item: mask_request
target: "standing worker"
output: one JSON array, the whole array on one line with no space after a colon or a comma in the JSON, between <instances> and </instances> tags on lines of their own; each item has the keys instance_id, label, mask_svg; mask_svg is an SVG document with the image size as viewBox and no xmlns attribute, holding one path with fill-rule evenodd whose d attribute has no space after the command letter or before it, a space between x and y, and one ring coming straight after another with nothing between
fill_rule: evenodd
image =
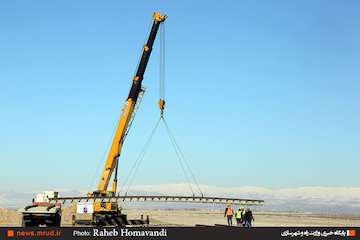
<instances>
[{"instance_id":1,"label":"standing worker","mask_svg":"<svg viewBox=\"0 0 360 240\"><path fill-rule=\"evenodd\" d=\"M243 208L239 208L237 212L235 214L236 222L238 227L242 226L243 218L243 210L244 210Z\"/></svg>"},{"instance_id":2,"label":"standing worker","mask_svg":"<svg viewBox=\"0 0 360 240\"><path fill-rule=\"evenodd\" d=\"M225 210L224 217L227 217L227 220L228 226L232 226L232 220L234 213L234 211L231 205L232 204L228 204L226 209Z\"/></svg>"},{"instance_id":3,"label":"standing worker","mask_svg":"<svg viewBox=\"0 0 360 240\"><path fill-rule=\"evenodd\" d=\"M246 208L246 209L243 215L244 225L244 227L248 227L248 228L252 227L252 221L254 221L254 218L252 212L249 208Z\"/></svg>"}]
</instances>

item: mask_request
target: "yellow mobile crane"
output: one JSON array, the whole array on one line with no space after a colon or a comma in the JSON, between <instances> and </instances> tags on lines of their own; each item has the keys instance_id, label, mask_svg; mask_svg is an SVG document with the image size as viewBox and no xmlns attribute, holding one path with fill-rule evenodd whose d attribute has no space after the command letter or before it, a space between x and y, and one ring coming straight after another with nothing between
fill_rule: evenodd
<instances>
[{"instance_id":1,"label":"yellow mobile crane","mask_svg":"<svg viewBox=\"0 0 360 240\"><path fill-rule=\"evenodd\" d=\"M167 16L157 12L153 14L153 24L147 41L143 48L142 55L135 75L133 79L131 88L128 96L123 108L122 112L107 158L102 174L101 178L98 184L97 190L89 193L89 197L111 197L115 195L117 191L117 175L118 161L129 126L131 120L133 116L136 103L142 91L142 82L144 75L153 46L160 25L166 20ZM119 208L117 202L99 202L95 201L93 205L93 220L96 225L106 220L115 221L119 225L123 225L126 221L126 215L124 215L119 212ZM114 171L115 171L115 176L114 174L112 189L108 190L109 183ZM160 100L160 105L164 105L166 103L162 100Z\"/></svg>"},{"instance_id":2,"label":"yellow mobile crane","mask_svg":"<svg viewBox=\"0 0 360 240\"><path fill-rule=\"evenodd\" d=\"M119 158L125 138L127 134L135 114L136 109L144 91L141 85L148 62L157 33L161 24L168 18L157 11L153 16L153 24L147 41L143 48L143 50L137 70L132 82L131 88L123 108L121 116L115 133L97 189L86 196L78 197L59 197L58 192L50 191L46 191L37 195L32 204L20 210L23 215L23 226L60 226L61 220L61 204L65 204L66 201L77 202L73 207L73 224L90 224L99 226L112 225L124 226L131 224L139 225L145 223L143 218L136 220L127 220L127 215L122 214L117 201L148 201L196 203L227 204L258 205L262 205L265 201L261 200L220 197L205 197L202 192L194 176L189 167L188 167L201 196L196 197L190 185L193 196L182 196L178 195L170 196L159 195L147 196L130 196L117 194L117 174ZM164 93L160 98L159 103L159 107L161 111L161 117L158 123L162 119L168 132L170 139L173 144L178 156L180 162L185 160L174 139L163 116L163 112L165 104ZM81 214L86 214L87 219L81 219L76 220L76 213ZM111 191L107 189L113 175L113 183ZM90 213L91 215L91 220L88 219ZM149 222L147 217L146 223ZM162 79L160 76L160 84ZM165 45L161 44L162 48Z\"/></svg>"},{"instance_id":3,"label":"yellow mobile crane","mask_svg":"<svg viewBox=\"0 0 360 240\"><path fill-rule=\"evenodd\" d=\"M130 224L125 214L121 214L117 201L111 201L111 198L116 196L117 188L117 176L118 160L122 149L123 143L128 131L135 112L135 107L144 90L141 85L156 36L160 25L166 20L167 16L155 11L153 15L153 22L151 30L146 43L143 47L142 55L135 75L133 79L131 88L128 96L123 108L122 112L107 158L102 174L101 178L95 191L88 193L87 199L93 199L93 202L84 204L80 203L74 204L73 223L76 223L76 213L92 214L91 224L103 226L106 225L118 225L122 226ZM58 192L51 191L47 191L37 195L32 204L19 210L23 215L23 226L60 226L61 218L61 203L50 203L51 199L58 199ZM114 171L114 175L112 189L108 191L108 186ZM160 98L159 105L161 110L164 110L165 101ZM141 221L131 220L137 224L143 224L142 219ZM89 225L89 221L78 221L83 222Z\"/></svg>"}]
</instances>

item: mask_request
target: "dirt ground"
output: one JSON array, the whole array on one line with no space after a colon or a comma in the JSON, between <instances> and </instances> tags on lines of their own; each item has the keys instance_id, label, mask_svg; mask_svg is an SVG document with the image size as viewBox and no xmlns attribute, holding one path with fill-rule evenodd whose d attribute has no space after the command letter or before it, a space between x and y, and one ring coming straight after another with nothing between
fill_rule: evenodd
<instances>
[{"instance_id":1,"label":"dirt ground","mask_svg":"<svg viewBox=\"0 0 360 240\"><path fill-rule=\"evenodd\" d=\"M360 227L360 216L330 215L308 214L277 212L254 212L255 221L253 225L254 227L261 226L332 226L347 226ZM226 220L223 215L223 211L195 210L162 210L130 209L123 212L128 214L128 219L139 219L141 214L150 216L150 222L155 225L170 226L193 226L196 224L210 225L219 224L225 224ZM0 209L0 226L21 226L21 214L15 210L5 209ZM69 208L64 208L62 215L62 226L70 226L71 222L71 212Z\"/></svg>"}]
</instances>

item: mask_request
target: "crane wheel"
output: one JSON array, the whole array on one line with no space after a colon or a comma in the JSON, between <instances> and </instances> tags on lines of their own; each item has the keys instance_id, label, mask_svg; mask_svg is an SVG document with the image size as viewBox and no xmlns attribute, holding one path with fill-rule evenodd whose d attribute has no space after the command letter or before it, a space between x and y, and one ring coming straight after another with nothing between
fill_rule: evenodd
<instances>
[{"instance_id":1,"label":"crane wheel","mask_svg":"<svg viewBox=\"0 0 360 240\"><path fill-rule=\"evenodd\" d=\"M126 226L128 223L127 219L127 215L123 214L113 213L98 213L100 214L96 214L94 218L94 225L103 227L104 226Z\"/></svg>"}]
</instances>

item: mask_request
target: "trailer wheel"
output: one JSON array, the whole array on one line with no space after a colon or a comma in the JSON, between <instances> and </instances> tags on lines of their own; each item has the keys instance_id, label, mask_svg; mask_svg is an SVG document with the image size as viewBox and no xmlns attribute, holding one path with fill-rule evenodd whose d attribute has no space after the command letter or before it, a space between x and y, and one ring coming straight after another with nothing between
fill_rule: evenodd
<instances>
[{"instance_id":1,"label":"trailer wheel","mask_svg":"<svg viewBox=\"0 0 360 240\"><path fill-rule=\"evenodd\" d=\"M22 227L26 227L33 226L31 216L29 215L23 215L22 218L21 225Z\"/></svg>"},{"instance_id":2,"label":"trailer wheel","mask_svg":"<svg viewBox=\"0 0 360 240\"><path fill-rule=\"evenodd\" d=\"M58 214L55 214L53 225L54 226L55 226L59 227L61 224L61 215L57 213Z\"/></svg>"}]
</instances>

